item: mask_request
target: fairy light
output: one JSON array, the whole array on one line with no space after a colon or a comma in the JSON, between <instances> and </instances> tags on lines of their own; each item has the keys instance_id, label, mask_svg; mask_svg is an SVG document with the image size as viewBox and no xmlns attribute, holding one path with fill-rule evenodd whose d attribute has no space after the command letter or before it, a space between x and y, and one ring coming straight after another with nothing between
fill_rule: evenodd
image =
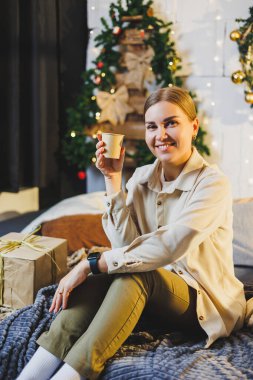
<instances>
[{"instance_id":1,"label":"fairy light","mask_svg":"<svg viewBox=\"0 0 253 380\"><path fill-rule=\"evenodd\" d=\"M96 158L94 156L92 159L93 164L94 163L96 162Z\"/></svg>"},{"instance_id":2,"label":"fairy light","mask_svg":"<svg viewBox=\"0 0 253 380\"><path fill-rule=\"evenodd\" d=\"M96 9L95 6L91 6L91 10L95 11L94 10Z\"/></svg>"},{"instance_id":3,"label":"fairy light","mask_svg":"<svg viewBox=\"0 0 253 380\"><path fill-rule=\"evenodd\" d=\"M173 87L173 85L174 84L170 83L169 82L168 87Z\"/></svg>"},{"instance_id":4,"label":"fairy light","mask_svg":"<svg viewBox=\"0 0 253 380\"><path fill-rule=\"evenodd\" d=\"M91 98L91 100L94 100L92 101L96 100L96 96L94 94Z\"/></svg>"},{"instance_id":5,"label":"fairy light","mask_svg":"<svg viewBox=\"0 0 253 380\"><path fill-rule=\"evenodd\" d=\"M213 147L217 147L218 146L218 142L215 140L213 140L211 144L212 144Z\"/></svg>"},{"instance_id":6,"label":"fairy light","mask_svg":"<svg viewBox=\"0 0 253 380\"><path fill-rule=\"evenodd\" d=\"M172 67L173 63L172 60L171 62L170 60L169 65L171 65Z\"/></svg>"},{"instance_id":7,"label":"fairy light","mask_svg":"<svg viewBox=\"0 0 253 380\"><path fill-rule=\"evenodd\" d=\"M98 120L100 119L100 112L96 112L96 118L95 116L96 120Z\"/></svg>"},{"instance_id":8,"label":"fairy light","mask_svg":"<svg viewBox=\"0 0 253 380\"><path fill-rule=\"evenodd\" d=\"M152 30L153 28L153 26L152 25L148 25L148 29Z\"/></svg>"},{"instance_id":9,"label":"fairy light","mask_svg":"<svg viewBox=\"0 0 253 380\"><path fill-rule=\"evenodd\" d=\"M94 31L92 30L90 30L89 34L90 32L90 35L93 35Z\"/></svg>"},{"instance_id":10,"label":"fairy light","mask_svg":"<svg viewBox=\"0 0 253 380\"><path fill-rule=\"evenodd\" d=\"M96 139L97 135L95 134L93 134L92 137L94 139Z\"/></svg>"},{"instance_id":11,"label":"fairy light","mask_svg":"<svg viewBox=\"0 0 253 380\"><path fill-rule=\"evenodd\" d=\"M208 82L207 81L206 86L210 88L212 86L211 82Z\"/></svg>"},{"instance_id":12,"label":"fairy light","mask_svg":"<svg viewBox=\"0 0 253 380\"><path fill-rule=\"evenodd\" d=\"M223 41L221 40L217 40L216 43L217 46L220 47L223 45Z\"/></svg>"},{"instance_id":13,"label":"fairy light","mask_svg":"<svg viewBox=\"0 0 253 380\"><path fill-rule=\"evenodd\" d=\"M110 91L111 94L114 94L115 93L115 89L112 88Z\"/></svg>"},{"instance_id":14,"label":"fairy light","mask_svg":"<svg viewBox=\"0 0 253 380\"><path fill-rule=\"evenodd\" d=\"M174 35L175 33L175 31L173 30L171 30L171 35Z\"/></svg>"},{"instance_id":15,"label":"fairy light","mask_svg":"<svg viewBox=\"0 0 253 380\"><path fill-rule=\"evenodd\" d=\"M103 72L102 74L101 72L101 76L104 77L107 75Z\"/></svg>"},{"instance_id":16,"label":"fairy light","mask_svg":"<svg viewBox=\"0 0 253 380\"><path fill-rule=\"evenodd\" d=\"M75 131L71 131L71 134L70 134L72 138L76 137L76 132Z\"/></svg>"}]
</instances>

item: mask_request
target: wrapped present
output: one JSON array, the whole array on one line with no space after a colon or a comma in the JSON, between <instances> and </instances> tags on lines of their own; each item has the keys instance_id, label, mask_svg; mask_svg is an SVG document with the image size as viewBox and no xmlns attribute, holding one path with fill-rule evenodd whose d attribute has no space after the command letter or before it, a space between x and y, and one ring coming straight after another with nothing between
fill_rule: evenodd
<instances>
[{"instance_id":1,"label":"wrapped present","mask_svg":"<svg viewBox=\"0 0 253 380\"><path fill-rule=\"evenodd\" d=\"M20 308L28 305L34 302L37 292L41 288L53 284L58 283L61 278L67 273L67 240L58 238L40 236L36 236L31 234L10 233L0 238L0 305L7 306L14 308Z\"/></svg>"}]
</instances>

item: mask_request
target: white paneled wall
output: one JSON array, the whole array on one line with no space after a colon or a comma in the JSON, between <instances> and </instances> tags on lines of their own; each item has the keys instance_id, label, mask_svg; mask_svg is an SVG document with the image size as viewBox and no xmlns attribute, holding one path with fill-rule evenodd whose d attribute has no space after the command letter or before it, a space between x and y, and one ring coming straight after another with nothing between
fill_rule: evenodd
<instances>
[{"instance_id":1,"label":"white paneled wall","mask_svg":"<svg viewBox=\"0 0 253 380\"><path fill-rule=\"evenodd\" d=\"M182 61L182 70L180 74L187 77L186 83L188 88L196 92L199 103L199 115L201 123L208 133L206 140L211 150L211 156L207 160L218 164L231 180L234 198L253 196L253 111L244 100L244 85L234 85L230 78L232 73L240 68L239 55L236 43L231 41L229 37L230 32L240 26L235 22L236 18L249 18L249 7L253 5L251 0L154 0L155 15L164 20L173 22L175 46ZM109 6L112 0L88 0L88 23L91 31L87 63L89 67L99 51L94 47L94 38L101 30L100 16L109 20L108 16ZM92 181L97 174L93 171L88 182L88 191L100 190L103 185L103 181ZM94 188L93 183L99 184L100 188Z\"/></svg>"}]
</instances>

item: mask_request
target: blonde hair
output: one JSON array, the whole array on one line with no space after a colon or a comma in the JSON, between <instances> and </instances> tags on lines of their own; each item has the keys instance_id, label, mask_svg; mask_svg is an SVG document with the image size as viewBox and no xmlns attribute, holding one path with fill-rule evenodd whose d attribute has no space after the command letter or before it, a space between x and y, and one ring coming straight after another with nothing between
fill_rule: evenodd
<instances>
[{"instance_id":1,"label":"blonde hair","mask_svg":"<svg viewBox=\"0 0 253 380\"><path fill-rule=\"evenodd\" d=\"M150 107L157 103L161 101L166 101L174 104L181 108L183 112L187 115L190 120L192 121L197 117L196 108L192 98L187 91L176 86L171 87L163 88L157 90L150 95L146 100L144 106L144 115Z\"/></svg>"}]
</instances>

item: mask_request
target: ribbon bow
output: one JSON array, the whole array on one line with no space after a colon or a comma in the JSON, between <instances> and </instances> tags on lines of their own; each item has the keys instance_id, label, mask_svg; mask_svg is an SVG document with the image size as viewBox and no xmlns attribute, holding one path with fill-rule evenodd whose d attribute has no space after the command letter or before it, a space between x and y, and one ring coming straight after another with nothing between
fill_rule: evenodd
<instances>
[{"instance_id":1,"label":"ribbon bow","mask_svg":"<svg viewBox=\"0 0 253 380\"><path fill-rule=\"evenodd\" d=\"M99 120L99 124L105 121L109 121L112 125L116 126L118 123L123 124L125 120L127 113L132 112L133 108L127 103L129 98L128 91L126 86L121 86L116 92L112 94L107 92L101 91L97 93L96 98L98 105L102 111Z\"/></svg>"},{"instance_id":2,"label":"ribbon bow","mask_svg":"<svg viewBox=\"0 0 253 380\"><path fill-rule=\"evenodd\" d=\"M42 252L48 248L42 245L36 244L34 243L41 238L39 237L41 236L36 236L32 235L34 234L40 230L41 226L40 224L39 226L32 231L32 232L28 233L24 236L22 240L14 240L16 239L10 240L0 239L0 244L4 245L0 248L0 254L1 258L6 254L11 251L24 245L36 251ZM55 260L53 258L48 252L45 252L45 254L49 255L59 271L61 271Z\"/></svg>"},{"instance_id":3,"label":"ribbon bow","mask_svg":"<svg viewBox=\"0 0 253 380\"><path fill-rule=\"evenodd\" d=\"M38 226L36 229L31 232L26 234L23 238L22 240L10 240L0 239L0 244L4 244L4 246L0 248L1 255L5 254L23 245L25 245L37 251L44 251L45 247L41 245L35 244L33 243L37 240L41 238L38 236L31 236L35 233L40 230L41 226Z\"/></svg>"},{"instance_id":4,"label":"ribbon bow","mask_svg":"<svg viewBox=\"0 0 253 380\"><path fill-rule=\"evenodd\" d=\"M152 68L150 64L154 55L154 50L150 47L141 55L137 55L128 51L125 55L125 61L128 71L125 78L125 83L137 86L138 90L143 88L143 84L145 80L151 83L156 79L153 73Z\"/></svg>"}]
</instances>

